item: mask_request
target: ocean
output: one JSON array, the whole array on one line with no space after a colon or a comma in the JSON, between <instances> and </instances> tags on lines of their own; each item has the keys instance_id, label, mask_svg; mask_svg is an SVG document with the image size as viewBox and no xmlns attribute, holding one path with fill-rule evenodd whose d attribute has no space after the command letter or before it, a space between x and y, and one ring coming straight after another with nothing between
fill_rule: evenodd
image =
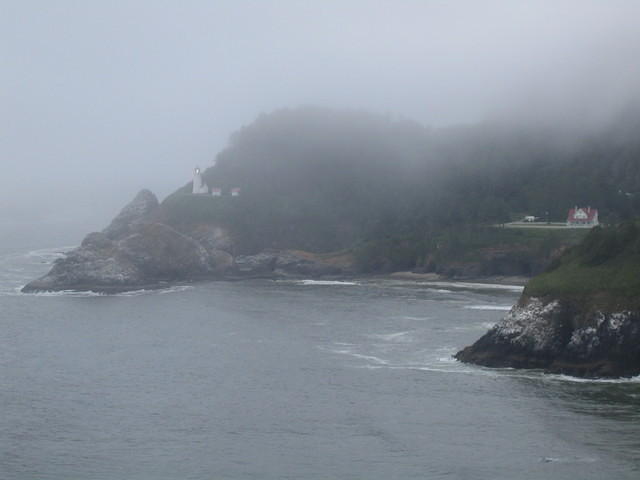
<instances>
[{"instance_id":1,"label":"ocean","mask_svg":"<svg viewBox=\"0 0 640 480\"><path fill-rule=\"evenodd\" d=\"M68 246L39 249L4 245L0 261L0 480L139 479L492 479L640 479L640 379L591 381L533 371L481 368L456 362L451 355L480 337L518 298L521 287L362 278L341 282L307 280L208 282L114 295L68 292L45 294L20 294L20 286L46 272Z\"/></svg>"}]
</instances>

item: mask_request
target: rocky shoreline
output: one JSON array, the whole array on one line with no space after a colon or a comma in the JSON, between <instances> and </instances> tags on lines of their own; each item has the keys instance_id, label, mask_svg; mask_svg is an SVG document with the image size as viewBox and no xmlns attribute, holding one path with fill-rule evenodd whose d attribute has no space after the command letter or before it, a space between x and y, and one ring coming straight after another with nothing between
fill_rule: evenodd
<instances>
[{"instance_id":1,"label":"rocky shoreline","mask_svg":"<svg viewBox=\"0 0 640 480\"><path fill-rule=\"evenodd\" d=\"M131 290L161 288L177 282L191 282L205 280L233 280L251 278L282 278L294 276L301 276L314 278L350 274L350 264L338 265L332 259L306 252L269 250L253 255L234 255L234 241L229 231L222 226L208 224L168 225L155 195L147 190L142 190L102 232L94 232L87 235L80 246L67 253L65 257L57 260L46 275L29 283L22 288L23 292L74 290L113 293Z\"/></svg>"},{"instance_id":2,"label":"rocky shoreline","mask_svg":"<svg viewBox=\"0 0 640 480\"><path fill-rule=\"evenodd\" d=\"M542 273L528 282L519 301L502 320L472 345L457 353L458 360L490 367L532 368L550 372L590 378L611 377L629 377L640 375L640 258L640 222L628 221L608 228L597 227L591 230L581 243L569 249Z\"/></svg>"},{"instance_id":3,"label":"rocky shoreline","mask_svg":"<svg viewBox=\"0 0 640 480\"><path fill-rule=\"evenodd\" d=\"M279 279L285 278L336 279L352 278L355 274L354 261L347 253L324 255L292 250L267 250L251 255L236 255L234 237L224 226L207 223L170 224L154 194L144 189L119 214L104 231L89 233L79 246L57 260L46 275L29 283L22 288L23 292L75 290L114 293L134 290L164 288L178 283L208 280L236 280L262 278ZM528 293L533 280L525 289L519 301L503 319L475 343L456 354L457 360L490 367L532 368L584 377L627 377L640 374L640 314L637 309L601 308L586 298L579 300L550 295L540 297ZM421 281L458 280L523 286L528 280L523 277L452 278L432 273L395 272L386 278Z\"/></svg>"},{"instance_id":4,"label":"rocky shoreline","mask_svg":"<svg viewBox=\"0 0 640 480\"><path fill-rule=\"evenodd\" d=\"M451 277L435 273L419 273L408 271L402 271L389 274L389 278L403 280L428 281L458 281L472 283L478 283L502 285L507 285L524 286L530 278L522 276L498 276L494 275L488 276Z\"/></svg>"},{"instance_id":5,"label":"rocky shoreline","mask_svg":"<svg viewBox=\"0 0 640 480\"><path fill-rule=\"evenodd\" d=\"M235 280L265 278L275 279L290 278L338 279L351 278L356 274L355 261L350 253L318 254L296 250L267 250L251 255L236 255L235 240L229 230L222 225L207 223L185 223L177 224L170 222L154 194L148 190L142 190L121 211L103 231L90 233L85 237L80 246L66 253L64 258L58 259L46 275L30 282L22 288L22 292L59 291L70 290L115 293L133 290L162 288L178 282L193 282L207 280ZM447 280L481 281L487 283L525 285L526 277L452 277L434 273L394 272L388 278L422 281Z\"/></svg>"},{"instance_id":6,"label":"rocky shoreline","mask_svg":"<svg viewBox=\"0 0 640 480\"><path fill-rule=\"evenodd\" d=\"M476 342L454 355L459 361L497 368L514 368L541 369L550 373L556 373L588 378L613 377L630 377L640 374L640 313L631 311L608 312L596 309L583 310L572 302L550 298L544 299L523 295L518 304L498 323Z\"/></svg>"}]
</instances>

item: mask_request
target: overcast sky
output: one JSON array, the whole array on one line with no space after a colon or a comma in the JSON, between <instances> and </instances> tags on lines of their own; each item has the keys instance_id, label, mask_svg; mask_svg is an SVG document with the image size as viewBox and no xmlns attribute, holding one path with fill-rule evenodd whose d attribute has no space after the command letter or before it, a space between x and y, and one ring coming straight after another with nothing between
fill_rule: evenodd
<instances>
[{"instance_id":1,"label":"overcast sky","mask_svg":"<svg viewBox=\"0 0 640 480\"><path fill-rule=\"evenodd\" d=\"M148 187L162 197L189 180L194 165L208 166L232 132L262 112L303 105L356 108L408 116L430 126L471 123L506 114L573 119L602 118L637 95L640 82L640 1L397 0L233 1L159 0L0 0L0 164L0 232L21 222L59 223L82 218L87 230L101 228L139 188Z\"/></svg>"}]
</instances>

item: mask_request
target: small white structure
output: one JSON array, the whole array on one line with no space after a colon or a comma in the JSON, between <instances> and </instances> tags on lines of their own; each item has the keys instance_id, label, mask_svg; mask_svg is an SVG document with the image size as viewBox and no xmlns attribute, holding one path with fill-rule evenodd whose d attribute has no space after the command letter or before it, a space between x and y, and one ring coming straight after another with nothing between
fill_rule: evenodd
<instances>
[{"instance_id":1,"label":"small white structure","mask_svg":"<svg viewBox=\"0 0 640 480\"><path fill-rule=\"evenodd\" d=\"M218 197L222 195L222 191L221 188L212 188L211 191L211 195L214 196L218 196Z\"/></svg>"},{"instance_id":2,"label":"small white structure","mask_svg":"<svg viewBox=\"0 0 640 480\"><path fill-rule=\"evenodd\" d=\"M536 217L534 216L528 215L524 217L524 222L534 222L536 221Z\"/></svg>"},{"instance_id":3,"label":"small white structure","mask_svg":"<svg viewBox=\"0 0 640 480\"><path fill-rule=\"evenodd\" d=\"M240 188L236 187L231 189L231 195L235 197L239 196L240 194Z\"/></svg>"},{"instance_id":4,"label":"small white structure","mask_svg":"<svg viewBox=\"0 0 640 480\"><path fill-rule=\"evenodd\" d=\"M196 167L194 171L193 180L193 185L192 194L208 194L209 192L208 186L204 182L202 178L201 172L199 167Z\"/></svg>"}]
</instances>

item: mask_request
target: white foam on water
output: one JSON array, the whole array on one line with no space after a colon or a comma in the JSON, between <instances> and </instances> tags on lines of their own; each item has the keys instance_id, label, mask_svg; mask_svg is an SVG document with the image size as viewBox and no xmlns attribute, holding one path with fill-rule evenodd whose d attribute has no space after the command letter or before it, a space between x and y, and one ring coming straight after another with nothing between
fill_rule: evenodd
<instances>
[{"instance_id":1,"label":"white foam on water","mask_svg":"<svg viewBox=\"0 0 640 480\"><path fill-rule=\"evenodd\" d=\"M399 332L387 334L371 334L367 336L377 339L380 339L386 341L407 341L407 336L412 332L408 331Z\"/></svg>"},{"instance_id":2,"label":"white foam on water","mask_svg":"<svg viewBox=\"0 0 640 480\"><path fill-rule=\"evenodd\" d=\"M587 378L577 377L561 374L554 374L546 373L540 370L533 370L510 368L493 368L478 366L473 369L479 372L492 373L496 376L502 376L506 378L522 378L532 380L540 380L552 382L566 382L591 384L595 383L606 384L619 384L640 383L640 375L628 378ZM462 362L455 360L457 363L462 364Z\"/></svg>"},{"instance_id":3,"label":"white foam on water","mask_svg":"<svg viewBox=\"0 0 640 480\"><path fill-rule=\"evenodd\" d=\"M451 346L445 346L427 351L423 361L416 362L414 358L408 362L401 359L387 360L368 354L354 352L355 343L337 342L333 345L340 348L330 349L319 347L323 350L368 361L368 364L359 366L356 368L379 369L392 369L447 373L459 373L509 379L522 379L553 382L568 382L590 384L635 384L640 383L640 375L629 378L601 378L597 379L576 377L558 374L549 374L539 370L533 370L510 368L492 368L463 363L454 358L454 353L459 349ZM400 341L409 335L412 331L404 331L385 334L372 334L367 336L391 342L396 342ZM491 328L495 324L490 322L485 322L473 325L473 328Z\"/></svg>"},{"instance_id":4,"label":"white foam on water","mask_svg":"<svg viewBox=\"0 0 640 480\"><path fill-rule=\"evenodd\" d=\"M33 250L21 255L29 258L38 257L61 257L65 255L69 251L77 247L77 245L72 245L70 246L64 246L48 248L40 249Z\"/></svg>"},{"instance_id":5,"label":"white foam on water","mask_svg":"<svg viewBox=\"0 0 640 480\"><path fill-rule=\"evenodd\" d=\"M111 294L113 296L131 297L150 294L159 294L157 295L165 294L181 292L187 290L192 289L194 286L184 285L177 285L169 287L157 289L143 289Z\"/></svg>"},{"instance_id":6,"label":"white foam on water","mask_svg":"<svg viewBox=\"0 0 640 480\"><path fill-rule=\"evenodd\" d=\"M388 361L387 361L375 356L355 353L349 353L351 356L362 359L372 361L378 364L383 365L388 365Z\"/></svg>"},{"instance_id":7,"label":"white foam on water","mask_svg":"<svg viewBox=\"0 0 640 480\"><path fill-rule=\"evenodd\" d=\"M90 291L67 290L55 291L30 292L26 293L21 292L22 286L16 288L11 294L7 293L3 295L21 295L41 297L71 297L75 298L92 297L131 297L154 294L164 294L181 292L193 288L192 286L181 285L158 289L143 289L114 293L109 293Z\"/></svg>"},{"instance_id":8,"label":"white foam on water","mask_svg":"<svg viewBox=\"0 0 640 480\"><path fill-rule=\"evenodd\" d=\"M322 280L318 280L304 279L306 280L301 280L295 283L302 285L307 285L307 286L311 285L334 286L356 286L361 284L356 282L342 281Z\"/></svg>"},{"instance_id":9,"label":"white foam on water","mask_svg":"<svg viewBox=\"0 0 640 480\"><path fill-rule=\"evenodd\" d=\"M488 330L492 328L493 328L496 323L497 322L482 322L480 323L467 325L455 327L454 330L459 331L482 330Z\"/></svg>"},{"instance_id":10,"label":"white foam on water","mask_svg":"<svg viewBox=\"0 0 640 480\"><path fill-rule=\"evenodd\" d=\"M468 305L463 307L463 308L471 310L477 310L498 311L507 311L511 310L512 306L508 305Z\"/></svg>"},{"instance_id":11,"label":"white foam on water","mask_svg":"<svg viewBox=\"0 0 640 480\"><path fill-rule=\"evenodd\" d=\"M365 360L371 361L378 365L388 365L388 361L387 361L375 356L357 353L349 349L325 349L329 352L342 355L346 355Z\"/></svg>"},{"instance_id":12,"label":"white foam on water","mask_svg":"<svg viewBox=\"0 0 640 480\"><path fill-rule=\"evenodd\" d=\"M485 290L490 289L501 290L505 290L513 292L521 292L524 290L524 286L514 285L490 284L486 283L464 282L428 281L430 282L422 282L426 285L432 285L438 287L443 287L458 288L476 290Z\"/></svg>"},{"instance_id":13,"label":"white foam on water","mask_svg":"<svg viewBox=\"0 0 640 480\"><path fill-rule=\"evenodd\" d=\"M412 316L400 316L396 317L391 317L395 320L417 321L428 321L433 319L433 317L427 316L422 317Z\"/></svg>"},{"instance_id":14,"label":"white foam on water","mask_svg":"<svg viewBox=\"0 0 640 480\"><path fill-rule=\"evenodd\" d=\"M50 248L33 250L26 252L15 252L0 256L0 296L10 296L17 295L24 284L27 282L43 275L54 261L65 256L64 252L76 247L74 246L65 246Z\"/></svg>"},{"instance_id":15,"label":"white foam on water","mask_svg":"<svg viewBox=\"0 0 640 480\"><path fill-rule=\"evenodd\" d=\"M20 291L23 287L18 287L16 295L20 295L40 297L87 297L106 296L106 294L98 292L90 291L60 290L62 291L46 291L30 292L24 293Z\"/></svg>"},{"instance_id":16,"label":"white foam on water","mask_svg":"<svg viewBox=\"0 0 640 480\"><path fill-rule=\"evenodd\" d=\"M542 457L539 462L548 463L593 463L599 461L597 458L593 457Z\"/></svg>"},{"instance_id":17,"label":"white foam on water","mask_svg":"<svg viewBox=\"0 0 640 480\"><path fill-rule=\"evenodd\" d=\"M366 365L358 368L373 369L408 370L424 372L430 372L452 374L471 374L489 376L496 376L496 373L485 371L477 371L472 369L458 368L448 368L445 366L441 366L409 365Z\"/></svg>"},{"instance_id":18,"label":"white foam on water","mask_svg":"<svg viewBox=\"0 0 640 480\"><path fill-rule=\"evenodd\" d=\"M430 360L418 363L414 362L408 363L394 363L388 362L381 364L379 363L366 365L358 368L377 369L410 370L425 372L448 373L475 375L494 378L513 378L540 379L544 375L539 371L531 371L508 368L501 369L478 366L471 364L466 364L455 359L453 356L454 349L447 348L438 348L436 352L453 352L449 355L443 356L439 355Z\"/></svg>"},{"instance_id":19,"label":"white foam on water","mask_svg":"<svg viewBox=\"0 0 640 480\"><path fill-rule=\"evenodd\" d=\"M640 375L634 377L622 378L587 378L577 377L561 374L543 374L539 377L545 380L578 383L596 383L617 384L640 383Z\"/></svg>"}]
</instances>

